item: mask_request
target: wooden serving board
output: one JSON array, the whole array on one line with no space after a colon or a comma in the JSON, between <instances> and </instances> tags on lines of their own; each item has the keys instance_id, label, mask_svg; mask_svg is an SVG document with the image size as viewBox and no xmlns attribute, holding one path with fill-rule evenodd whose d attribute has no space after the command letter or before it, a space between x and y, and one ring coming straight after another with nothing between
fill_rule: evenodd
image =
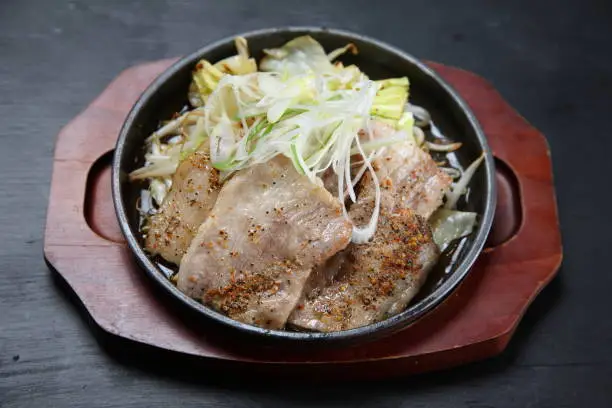
<instances>
[{"instance_id":1,"label":"wooden serving board","mask_svg":"<svg viewBox=\"0 0 612 408\"><path fill-rule=\"evenodd\" d=\"M206 363L229 367L242 366L275 373L302 375L313 371L337 378L378 377L442 369L498 354L504 349L528 306L544 286L554 277L563 258L549 151L545 138L506 103L489 83L472 73L435 63L429 65L457 89L474 111L482 126L497 159L498 207L488 246L458 289L442 304L412 326L388 338L348 348L305 351L263 348L232 342L221 333L188 321L152 285L134 261L119 229L111 199L110 166L114 145L120 128L128 112L146 86L175 60L165 60L130 68L119 75L90 106L60 131L56 147L43 253L48 263L71 287L97 325L108 333L159 348L192 356Z\"/></svg>"}]
</instances>

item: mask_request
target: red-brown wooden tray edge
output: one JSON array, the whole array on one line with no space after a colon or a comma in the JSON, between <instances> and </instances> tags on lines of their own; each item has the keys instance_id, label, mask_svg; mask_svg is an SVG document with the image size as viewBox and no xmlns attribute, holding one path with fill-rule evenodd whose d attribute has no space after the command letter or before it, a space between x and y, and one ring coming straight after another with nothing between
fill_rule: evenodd
<instances>
[{"instance_id":1,"label":"red-brown wooden tray edge","mask_svg":"<svg viewBox=\"0 0 612 408\"><path fill-rule=\"evenodd\" d=\"M562 259L562 252L549 151L545 138L506 103L488 82L473 73L435 63L428 64L456 88L472 108L483 127L495 156L516 181L516 190L504 193L518 195L521 214L519 227L508 240L484 251L471 272L461 285L444 303L411 327L386 339L346 349L313 351L307 353L252 350L249 346L229 347L219 338L183 321L161 300L156 298L145 276L134 263L119 231L110 200L109 170L107 165L120 127L129 110L145 87L175 60L165 60L131 67L119 75L88 108L62 129L56 145L44 247L45 259L72 289L96 324L107 333L145 344L219 363L245 363L265 371L299 374L325 366L325 374L342 374L344 378L378 377L435 370L454 366L499 354L506 346L528 306L547 283L555 276ZM502 207L495 219L502 233L509 218L517 217ZM517 197L502 197L502 204Z\"/></svg>"}]
</instances>

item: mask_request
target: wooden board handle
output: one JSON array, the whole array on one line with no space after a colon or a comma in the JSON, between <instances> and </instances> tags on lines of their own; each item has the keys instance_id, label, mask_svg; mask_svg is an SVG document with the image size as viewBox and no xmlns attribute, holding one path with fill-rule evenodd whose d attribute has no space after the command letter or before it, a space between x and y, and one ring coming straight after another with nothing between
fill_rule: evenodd
<instances>
[{"instance_id":1,"label":"wooden board handle","mask_svg":"<svg viewBox=\"0 0 612 408\"><path fill-rule=\"evenodd\" d=\"M109 228L118 228L110 198L110 160L112 156L112 147L100 142L92 133L83 133L80 141L89 147L81 157L65 157L60 160L56 160L52 177L51 196L55 198L49 202L47 224L46 228L58 231L52 237L46 236L45 246L62 245L109 246L121 242L121 237L117 238L117 234L107 234L108 227L95 228L98 226L112 226ZM55 153L73 142L70 136L77 134L72 129L79 125L80 116L68 125L60 133ZM99 213L100 207L95 205L102 191L106 191L108 205L101 206L106 209ZM89 115L86 111L83 115ZM102 216L104 220L100 222Z\"/></svg>"},{"instance_id":2,"label":"wooden board handle","mask_svg":"<svg viewBox=\"0 0 612 408\"><path fill-rule=\"evenodd\" d=\"M52 179L52 189L50 195L56 199L50 201L47 220L47 230L61 231L47 240L45 245L77 245L114 246L124 242L115 217L110 192L110 163L117 136L128 112L145 89L154 79L176 59L167 59L130 68L121 73L84 111L62 129L58 137L55 152L56 165ZM106 202L111 205L96 206L97 202ZM78 226L67 231L65 225Z\"/></svg>"},{"instance_id":3,"label":"wooden board handle","mask_svg":"<svg viewBox=\"0 0 612 408\"><path fill-rule=\"evenodd\" d=\"M489 242L489 248L485 250L482 257L489 257L488 262L510 263L515 259L535 259L549 256L556 258L560 256L559 251L561 245L555 197L554 186L550 181L552 170L549 145L543 135L529 123L504 100L491 84L478 75L456 68L430 62L428 64L450 83L467 102L480 122L495 157L497 166L498 196L498 210Z\"/></svg>"}]
</instances>

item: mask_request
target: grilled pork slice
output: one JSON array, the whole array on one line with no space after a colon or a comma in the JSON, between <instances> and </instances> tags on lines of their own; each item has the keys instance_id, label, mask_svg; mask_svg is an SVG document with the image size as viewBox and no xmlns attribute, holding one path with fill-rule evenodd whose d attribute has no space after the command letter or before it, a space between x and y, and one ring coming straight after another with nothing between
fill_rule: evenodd
<instances>
[{"instance_id":1,"label":"grilled pork slice","mask_svg":"<svg viewBox=\"0 0 612 408\"><path fill-rule=\"evenodd\" d=\"M349 244L345 250L340 251L330 258L324 263L317 266L310 275L304 287L300 302L304 303L306 298L313 298L320 295L322 289L332 284L340 271L347 260L347 255L353 244Z\"/></svg>"},{"instance_id":2,"label":"grilled pork slice","mask_svg":"<svg viewBox=\"0 0 612 408\"><path fill-rule=\"evenodd\" d=\"M381 207L390 213L397 208L408 208L425 218L429 218L434 211L441 206L443 199L450 187L452 180L448 174L439 169L432 157L411 141L407 141L386 147L373 163L374 168L382 190ZM386 124L379 122L373 122L372 129L374 139L378 139L391 137L398 131ZM337 177L331 168L322 174L324 185L332 194L337 195ZM374 202L375 190L370 188L367 192L360 192L360 200L363 202L367 200ZM362 131L360 137L363 143L369 138L366 133ZM353 178L360 167L354 167L352 171ZM362 178L371 178L370 173L366 171ZM360 161L356 156L355 160Z\"/></svg>"},{"instance_id":3,"label":"grilled pork slice","mask_svg":"<svg viewBox=\"0 0 612 408\"><path fill-rule=\"evenodd\" d=\"M421 149L413 141L409 141L387 147L377 159L374 166L381 188L382 195L381 202L381 208L389 212L395 209L411 209L426 219L442 204L444 196L449 190L452 180L450 176L438 168L435 162L429 154ZM373 128L374 138L390 137L395 130L388 125L377 123ZM375 190L369 189L365 192L371 195L369 199L374 200ZM368 172L364 177L370 177ZM367 197L359 198L365 200Z\"/></svg>"},{"instance_id":4,"label":"grilled pork slice","mask_svg":"<svg viewBox=\"0 0 612 408\"><path fill-rule=\"evenodd\" d=\"M268 328L282 328L302 293L305 282L313 269L348 245L353 226L343 217L340 202L322 187L309 181L307 177L297 173L290 161L283 157L241 171L225 184L209 217L201 226L181 264L178 276L178 288L189 296L200 300L236 320Z\"/></svg>"},{"instance_id":5,"label":"grilled pork slice","mask_svg":"<svg viewBox=\"0 0 612 408\"><path fill-rule=\"evenodd\" d=\"M289 323L297 328L325 331L334 331L363 326L402 311L418 291L439 255L425 220L442 204L443 198L450 186L451 178L439 169L431 157L411 141L388 147L373 164L381 189L381 216L373 241L365 244L353 244L316 270L309 279L298 307L289 318ZM358 186L358 201L349 208L351 217L358 226L367 223L374 208L375 190L371 173L365 173ZM384 124L376 123L373 127L374 138L390 137L395 130ZM376 291L376 284L381 282L394 288L372 302L372 291ZM419 244L418 251L408 245L415 242ZM398 254L409 257L394 259Z\"/></svg>"},{"instance_id":6,"label":"grilled pork slice","mask_svg":"<svg viewBox=\"0 0 612 408\"><path fill-rule=\"evenodd\" d=\"M322 288L312 290L298 305L290 317L289 323L298 328L328 332L352 329L373 323L400 312L405 308L423 284L428 272L437 260L438 250L432 238L431 232L425 220L408 209L403 209L391 214L381 214L377 231L372 242L361 245L351 245L346 251L346 259L332 283Z\"/></svg>"},{"instance_id":7,"label":"grilled pork slice","mask_svg":"<svg viewBox=\"0 0 612 408\"><path fill-rule=\"evenodd\" d=\"M157 254L168 261L179 265L199 227L208 216L214 205L221 187L218 170L212 167L208 153L208 146L206 142L202 148L193 153L180 163L173 177L172 187L163 202L158 213L150 217L145 242L146 249L153 255Z\"/></svg>"}]
</instances>

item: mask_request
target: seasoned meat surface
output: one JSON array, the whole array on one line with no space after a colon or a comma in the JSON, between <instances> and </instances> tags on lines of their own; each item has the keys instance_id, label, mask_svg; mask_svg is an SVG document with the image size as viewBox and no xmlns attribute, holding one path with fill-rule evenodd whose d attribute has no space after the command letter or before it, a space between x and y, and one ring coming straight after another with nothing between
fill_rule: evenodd
<instances>
[{"instance_id":1,"label":"seasoned meat surface","mask_svg":"<svg viewBox=\"0 0 612 408\"><path fill-rule=\"evenodd\" d=\"M172 187L163 202L158 213L150 217L145 242L145 248L153 255L157 254L169 261L178 265L187 250L199 227L209 214L215 203L221 186L218 171L212 167L208 153L208 143L204 143L203 147L196 151L181 162L173 177Z\"/></svg>"},{"instance_id":2,"label":"seasoned meat surface","mask_svg":"<svg viewBox=\"0 0 612 408\"><path fill-rule=\"evenodd\" d=\"M283 157L240 171L223 186L216 204L208 218L200 227L180 266L177 287L189 296L200 300L236 320L268 328L282 328L301 295L306 281L313 269L347 246L353 226L343 217L340 202L323 188L297 173L290 161Z\"/></svg>"},{"instance_id":3,"label":"seasoned meat surface","mask_svg":"<svg viewBox=\"0 0 612 408\"><path fill-rule=\"evenodd\" d=\"M347 259L347 255L353 244L349 244L345 250L340 251L326 261L325 263L321 264L314 268L305 285L302 295L302 299L310 297L318 296L323 288L332 284Z\"/></svg>"},{"instance_id":4,"label":"seasoned meat surface","mask_svg":"<svg viewBox=\"0 0 612 408\"><path fill-rule=\"evenodd\" d=\"M408 209L402 209L391 214L385 213L381 215L377 231L372 242L361 245L352 245L345 251L347 259L331 284L308 293L300 302L290 317L289 324L299 328L327 332L352 329L373 323L400 312L405 308L424 282L428 272L437 260L438 250L432 238L431 232L425 220Z\"/></svg>"},{"instance_id":5,"label":"seasoned meat surface","mask_svg":"<svg viewBox=\"0 0 612 408\"><path fill-rule=\"evenodd\" d=\"M445 195L449 189L452 181L451 177L438 168L431 156L418 147L415 143L409 141L387 147L375 161L374 166L382 191L381 207L390 213L395 209L401 209L406 208L414 210L417 214L427 219L440 206ZM395 130L386 125L378 123L373 128L374 138L390 137ZM372 203L374 198L374 190L370 189L366 192L371 195ZM364 178L371 178L370 173L365 173Z\"/></svg>"},{"instance_id":6,"label":"seasoned meat surface","mask_svg":"<svg viewBox=\"0 0 612 408\"><path fill-rule=\"evenodd\" d=\"M364 326L401 312L416 294L439 255L426 219L440 206L451 182L450 177L439 169L431 157L411 142L406 142L387 149L375 162L374 166L381 190L381 213L377 229L371 242L364 244L351 244L324 265L320 266L310 278L296 309L289 318L289 323L296 328L323 331L336 331ZM357 188L358 200L349 209L350 218L359 226L367 223L374 208L375 196L374 180L370 173L365 173ZM385 125L377 124L374 129L374 138L387 137L395 130Z\"/></svg>"}]
</instances>

